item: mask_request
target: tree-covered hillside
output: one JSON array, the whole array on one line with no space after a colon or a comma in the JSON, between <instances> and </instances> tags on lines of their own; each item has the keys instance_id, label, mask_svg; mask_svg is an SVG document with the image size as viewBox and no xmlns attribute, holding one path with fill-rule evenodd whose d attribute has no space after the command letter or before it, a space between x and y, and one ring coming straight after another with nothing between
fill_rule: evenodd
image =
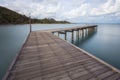
<instances>
[{"instance_id":1,"label":"tree-covered hillside","mask_svg":"<svg viewBox=\"0 0 120 80\"><path fill-rule=\"evenodd\" d=\"M0 7L0 24L22 24L29 23L29 17L26 16L18 13L16 12L1 6ZM70 23L66 21L57 21L54 19L50 18L46 18L44 19L31 19L31 22L34 23L43 23L41 24L50 23L48 24L57 23Z\"/></svg>"},{"instance_id":2,"label":"tree-covered hillside","mask_svg":"<svg viewBox=\"0 0 120 80\"><path fill-rule=\"evenodd\" d=\"M24 15L22 15L11 10L4 7L1 7L0 5L0 24L13 24L24 23L28 23L29 18Z\"/></svg>"}]
</instances>

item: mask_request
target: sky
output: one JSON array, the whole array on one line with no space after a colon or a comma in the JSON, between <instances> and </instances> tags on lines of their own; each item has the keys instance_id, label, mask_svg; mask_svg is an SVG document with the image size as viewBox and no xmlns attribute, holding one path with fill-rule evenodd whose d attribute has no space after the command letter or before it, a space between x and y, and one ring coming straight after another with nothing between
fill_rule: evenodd
<instances>
[{"instance_id":1,"label":"sky","mask_svg":"<svg viewBox=\"0 0 120 80\"><path fill-rule=\"evenodd\" d=\"M120 23L120 0L0 0L0 6L3 6L15 11L22 14L29 16L30 13L31 15L31 17L34 18L42 19L43 18L53 18L57 20L65 20L76 23Z\"/></svg>"}]
</instances>

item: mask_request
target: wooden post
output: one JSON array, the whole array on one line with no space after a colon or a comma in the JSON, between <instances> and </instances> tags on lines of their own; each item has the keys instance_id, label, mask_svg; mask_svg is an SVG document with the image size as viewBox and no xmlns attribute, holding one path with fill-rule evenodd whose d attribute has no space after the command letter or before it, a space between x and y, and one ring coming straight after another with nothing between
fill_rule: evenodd
<instances>
[{"instance_id":1,"label":"wooden post","mask_svg":"<svg viewBox=\"0 0 120 80\"><path fill-rule=\"evenodd\" d=\"M81 36L81 28L79 31L79 36Z\"/></svg>"},{"instance_id":2,"label":"wooden post","mask_svg":"<svg viewBox=\"0 0 120 80\"><path fill-rule=\"evenodd\" d=\"M32 28L31 21L31 16L29 14L29 20L30 28L30 32L32 32Z\"/></svg>"},{"instance_id":3,"label":"wooden post","mask_svg":"<svg viewBox=\"0 0 120 80\"><path fill-rule=\"evenodd\" d=\"M58 38L59 36L59 31L58 33Z\"/></svg>"},{"instance_id":4,"label":"wooden post","mask_svg":"<svg viewBox=\"0 0 120 80\"><path fill-rule=\"evenodd\" d=\"M78 35L79 37L79 33L80 33L78 28Z\"/></svg>"},{"instance_id":5,"label":"wooden post","mask_svg":"<svg viewBox=\"0 0 120 80\"><path fill-rule=\"evenodd\" d=\"M82 29L82 36L84 33L84 29Z\"/></svg>"},{"instance_id":6,"label":"wooden post","mask_svg":"<svg viewBox=\"0 0 120 80\"><path fill-rule=\"evenodd\" d=\"M72 44L74 40L74 30L72 30L72 35L71 40L72 38Z\"/></svg>"},{"instance_id":7,"label":"wooden post","mask_svg":"<svg viewBox=\"0 0 120 80\"><path fill-rule=\"evenodd\" d=\"M88 37L88 28L86 28L86 34Z\"/></svg>"},{"instance_id":8,"label":"wooden post","mask_svg":"<svg viewBox=\"0 0 120 80\"><path fill-rule=\"evenodd\" d=\"M95 31L96 33L97 31L97 27L94 27Z\"/></svg>"},{"instance_id":9,"label":"wooden post","mask_svg":"<svg viewBox=\"0 0 120 80\"><path fill-rule=\"evenodd\" d=\"M79 41L79 28L76 33L76 37Z\"/></svg>"},{"instance_id":10,"label":"wooden post","mask_svg":"<svg viewBox=\"0 0 120 80\"><path fill-rule=\"evenodd\" d=\"M54 32L52 32L53 34L54 36Z\"/></svg>"},{"instance_id":11,"label":"wooden post","mask_svg":"<svg viewBox=\"0 0 120 80\"><path fill-rule=\"evenodd\" d=\"M84 38L84 29L82 29L82 38Z\"/></svg>"},{"instance_id":12,"label":"wooden post","mask_svg":"<svg viewBox=\"0 0 120 80\"><path fill-rule=\"evenodd\" d=\"M65 30L65 41L67 38L67 32Z\"/></svg>"}]
</instances>

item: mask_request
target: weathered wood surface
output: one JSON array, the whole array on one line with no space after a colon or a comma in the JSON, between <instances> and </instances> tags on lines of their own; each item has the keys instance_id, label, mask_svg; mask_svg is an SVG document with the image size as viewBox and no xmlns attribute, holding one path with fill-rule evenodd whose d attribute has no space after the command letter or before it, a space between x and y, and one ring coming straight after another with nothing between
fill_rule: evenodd
<instances>
[{"instance_id":1,"label":"weathered wood surface","mask_svg":"<svg viewBox=\"0 0 120 80\"><path fill-rule=\"evenodd\" d=\"M41 30L39 31L48 32L56 32L63 31L67 31L70 32L68 31L72 32L72 29L74 31L83 30L84 29L97 27L97 25L84 25L82 26L77 26L73 27L63 28L51 29L45 30Z\"/></svg>"},{"instance_id":2,"label":"weathered wood surface","mask_svg":"<svg viewBox=\"0 0 120 80\"><path fill-rule=\"evenodd\" d=\"M17 58L16 63L15 63L10 71L10 72L6 78L3 79L7 80L120 80L120 73L109 66L106 65L87 54L81 50L63 40L56 36L55 36L48 32L43 32L38 31L34 32L31 32L29 37L28 38L19 55Z\"/></svg>"}]
</instances>

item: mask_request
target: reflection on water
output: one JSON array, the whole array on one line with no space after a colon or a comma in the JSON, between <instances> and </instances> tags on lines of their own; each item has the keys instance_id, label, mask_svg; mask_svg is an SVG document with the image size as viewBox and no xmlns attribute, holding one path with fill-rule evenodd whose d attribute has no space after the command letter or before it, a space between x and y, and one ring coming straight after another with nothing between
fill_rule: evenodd
<instances>
[{"instance_id":1,"label":"reflection on water","mask_svg":"<svg viewBox=\"0 0 120 80\"><path fill-rule=\"evenodd\" d=\"M80 35L77 31L76 34L76 39L74 40L72 40L71 44L72 43L77 46L78 46L82 44L87 40L90 40L88 39L95 35L96 31L97 32L96 28L90 28L92 29L87 29L83 31L80 32Z\"/></svg>"},{"instance_id":2,"label":"reflection on water","mask_svg":"<svg viewBox=\"0 0 120 80\"><path fill-rule=\"evenodd\" d=\"M54 34L54 35L59 36L59 37L68 41L77 46L81 45L82 44L87 40L93 36L94 36L97 31L97 30L96 26L95 28L89 28L81 30L73 31L73 33L71 32L67 32L65 36L65 34L61 34L57 32L55 33ZM66 39L66 37L67 37L67 38Z\"/></svg>"}]
</instances>

